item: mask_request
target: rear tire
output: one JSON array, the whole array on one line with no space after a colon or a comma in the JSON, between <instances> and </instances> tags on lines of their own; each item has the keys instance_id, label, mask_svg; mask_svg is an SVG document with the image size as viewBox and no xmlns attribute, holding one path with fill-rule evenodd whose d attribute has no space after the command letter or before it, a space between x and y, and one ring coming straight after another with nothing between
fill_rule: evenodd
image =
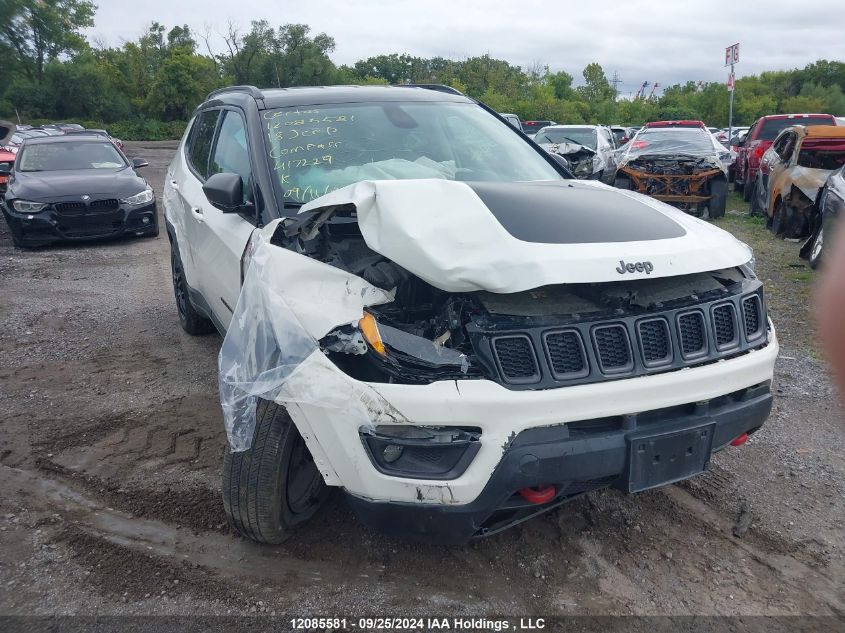
<instances>
[{"instance_id":1,"label":"rear tire","mask_svg":"<svg viewBox=\"0 0 845 633\"><path fill-rule=\"evenodd\" d=\"M710 181L710 187L711 199L708 206L709 217L712 219L724 217L726 210L728 183L724 180L719 179Z\"/></svg>"},{"instance_id":2,"label":"rear tire","mask_svg":"<svg viewBox=\"0 0 845 633\"><path fill-rule=\"evenodd\" d=\"M184 270L178 251L178 245L171 240L171 267L174 292L180 324L184 331L193 336L199 336L207 334L213 331L214 327L211 321L199 314L191 303L188 284L185 277Z\"/></svg>"},{"instance_id":3,"label":"rear tire","mask_svg":"<svg viewBox=\"0 0 845 633\"><path fill-rule=\"evenodd\" d=\"M308 520L316 513L328 496L330 490L326 485L305 443L284 407L266 400L259 400L256 409L256 424L252 445L248 450L236 453L227 450L224 460L222 489L224 508L232 526L241 536L260 543L277 544L287 539L295 526Z\"/></svg>"},{"instance_id":4,"label":"rear tire","mask_svg":"<svg viewBox=\"0 0 845 633\"><path fill-rule=\"evenodd\" d=\"M753 184L749 181L747 177L743 185L743 197L744 201L748 202L751 200L753 193Z\"/></svg>"},{"instance_id":5,"label":"rear tire","mask_svg":"<svg viewBox=\"0 0 845 633\"><path fill-rule=\"evenodd\" d=\"M808 260L811 268L815 270L819 267L823 259L824 243L824 226L820 225L812 244Z\"/></svg>"}]
</instances>

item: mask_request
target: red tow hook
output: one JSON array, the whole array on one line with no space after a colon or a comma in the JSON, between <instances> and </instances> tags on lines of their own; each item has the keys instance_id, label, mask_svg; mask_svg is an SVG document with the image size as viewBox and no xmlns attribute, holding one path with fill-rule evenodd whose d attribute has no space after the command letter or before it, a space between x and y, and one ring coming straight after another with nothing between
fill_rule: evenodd
<instances>
[{"instance_id":1,"label":"red tow hook","mask_svg":"<svg viewBox=\"0 0 845 633\"><path fill-rule=\"evenodd\" d=\"M519 490L519 494L527 501L534 504L541 504L546 503L554 499L556 492L554 485L545 485L535 488L527 487Z\"/></svg>"},{"instance_id":2,"label":"red tow hook","mask_svg":"<svg viewBox=\"0 0 845 633\"><path fill-rule=\"evenodd\" d=\"M731 446L737 447L743 445L747 441L749 437L747 433L743 433L730 442Z\"/></svg>"}]
</instances>

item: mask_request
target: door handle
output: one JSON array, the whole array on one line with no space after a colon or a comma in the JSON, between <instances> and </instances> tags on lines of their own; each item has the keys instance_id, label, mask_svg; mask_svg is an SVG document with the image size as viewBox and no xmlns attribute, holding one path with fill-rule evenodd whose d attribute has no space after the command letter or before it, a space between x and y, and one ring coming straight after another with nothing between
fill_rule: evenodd
<instances>
[{"instance_id":1,"label":"door handle","mask_svg":"<svg viewBox=\"0 0 845 633\"><path fill-rule=\"evenodd\" d=\"M170 184L173 189L178 191L179 190L179 186L176 180L171 179L170 182Z\"/></svg>"},{"instance_id":2,"label":"door handle","mask_svg":"<svg viewBox=\"0 0 845 633\"><path fill-rule=\"evenodd\" d=\"M197 207L192 207L191 212L193 216L197 221L201 223L205 221L204 220L203 213L201 209Z\"/></svg>"}]
</instances>

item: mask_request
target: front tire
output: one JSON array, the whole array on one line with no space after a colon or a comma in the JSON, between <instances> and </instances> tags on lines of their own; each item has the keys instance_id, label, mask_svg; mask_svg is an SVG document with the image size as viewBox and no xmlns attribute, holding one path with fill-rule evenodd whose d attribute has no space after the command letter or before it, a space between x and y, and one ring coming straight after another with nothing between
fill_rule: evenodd
<instances>
[{"instance_id":1,"label":"front tire","mask_svg":"<svg viewBox=\"0 0 845 633\"><path fill-rule=\"evenodd\" d=\"M710 184L710 189L711 199L709 203L708 213L711 219L719 218L724 216L726 211L728 184L726 181L719 179L717 180L712 180Z\"/></svg>"},{"instance_id":2,"label":"front tire","mask_svg":"<svg viewBox=\"0 0 845 633\"><path fill-rule=\"evenodd\" d=\"M819 267L823 259L824 245L824 226L820 225L814 240L813 241L808 260L811 268L815 270Z\"/></svg>"},{"instance_id":3,"label":"front tire","mask_svg":"<svg viewBox=\"0 0 845 633\"><path fill-rule=\"evenodd\" d=\"M259 400L256 409L256 425L251 447L246 451L234 453L228 450L224 459L223 481L222 485L224 508L232 526L241 536L260 543L277 544L287 539L295 526L312 518L330 493L305 443L284 407L266 400Z\"/></svg>"},{"instance_id":4,"label":"front tire","mask_svg":"<svg viewBox=\"0 0 845 633\"><path fill-rule=\"evenodd\" d=\"M182 263L178 251L178 245L171 240L171 267L174 292L180 324L184 331L193 336L199 336L207 334L214 330L213 323L198 313L191 302L189 291Z\"/></svg>"}]
</instances>

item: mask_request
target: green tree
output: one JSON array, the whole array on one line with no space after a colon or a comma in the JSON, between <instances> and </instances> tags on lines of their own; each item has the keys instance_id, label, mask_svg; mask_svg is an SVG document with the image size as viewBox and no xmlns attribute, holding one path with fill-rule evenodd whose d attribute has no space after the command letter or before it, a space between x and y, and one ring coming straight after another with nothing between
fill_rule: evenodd
<instances>
[{"instance_id":1,"label":"green tree","mask_svg":"<svg viewBox=\"0 0 845 633\"><path fill-rule=\"evenodd\" d=\"M3 6L0 12L0 45L14 55L15 65L31 80L41 83L46 64L64 54L74 54L86 49L88 44L81 32L82 28L93 26L93 18L96 6L88 0L3 0Z\"/></svg>"}]
</instances>

